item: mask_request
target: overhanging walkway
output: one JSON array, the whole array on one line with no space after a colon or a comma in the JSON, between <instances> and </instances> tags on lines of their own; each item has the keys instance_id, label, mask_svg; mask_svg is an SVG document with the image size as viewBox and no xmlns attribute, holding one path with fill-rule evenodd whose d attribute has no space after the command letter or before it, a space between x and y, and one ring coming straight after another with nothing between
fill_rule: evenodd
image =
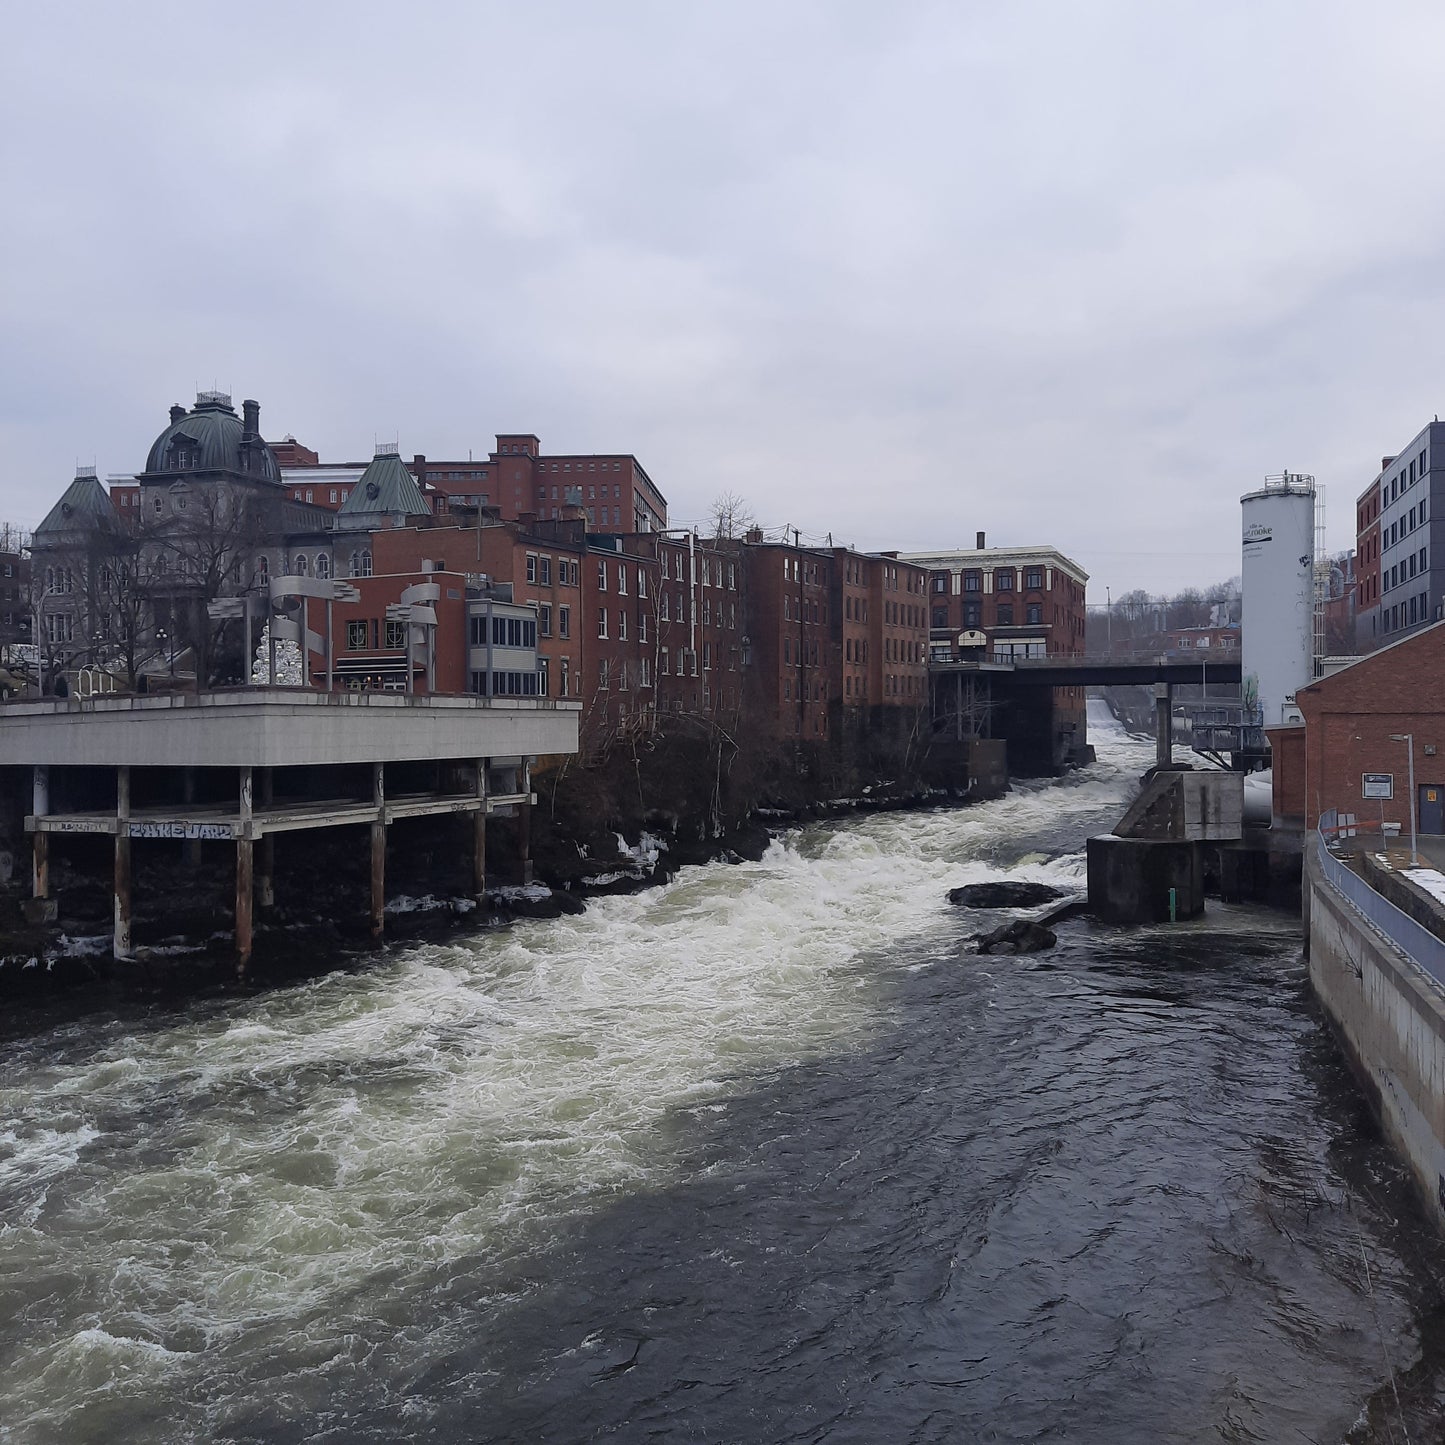
<instances>
[{"instance_id":1,"label":"overhanging walkway","mask_svg":"<svg viewBox=\"0 0 1445 1445\"><path fill-rule=\"evenodd\" d=\"M383 927L387 828L399 819L463 814L472 816L473 893L480 904L485 892L486 818L499 812L516 816L523 877L530 878L531 761L538 756L576 753L580 704L564 701L324 692L302 688L249 687L187 695L27 701L0 706L0 760L32 767L33 806L25 824L33 836L32 891L38 916L54 918L49 865L51 838L68 835L108 835L114 839L114 955L123 959L131 954L131 852L133 840L173 839L198 848L201 842L230 842L236 854L235 933L237 957L243 969L251 954L253 907L272 903L275 834L350 825L370 826L371 930L378 937ZM53 769L114 770L115 803L112 809L51 810ZM188 801L197 770L230 775L209 800L132 807L132 773L136 768L178 775ZM435 764L435 789L426 792L388 793L387 764ZM273 785L277 768L303 776L305 797L276 800ZM328 767L349 797L315 797Z\"/></svg>"}]
</instances>

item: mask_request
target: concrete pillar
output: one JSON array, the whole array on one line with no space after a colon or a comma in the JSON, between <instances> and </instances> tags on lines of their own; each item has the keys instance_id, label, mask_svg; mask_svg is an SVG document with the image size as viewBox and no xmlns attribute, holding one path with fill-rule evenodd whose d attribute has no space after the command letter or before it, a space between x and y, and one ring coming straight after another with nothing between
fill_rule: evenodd
<instances>
[{"instance_id":1,"label":"concrete pillar","mask_svg":"<svg viewBox=\"0 0 1445 1445\"><path fill-rule=\"evenodd\" d=\"M530 772L530 760L524 759L520 769L520 791L525 797L518 807L518 847L522 883L527 886L533 882L533 866L530 854L532 803Z\"/></svg>"},{"instance_id":2,"label":"concrete pillar","mask_svg":"<svg viewBox=\"0 0 1445 1445\"><path fill-rule=\"evenodd\" d=\"M114 843L113 915L113 957L117 960L128 959L132 953L132 873L131 864L132 844L128 830L131 808L131 780L129 766L119 766L117 770L117 827Z\"/></svg>"},{"instance_id":3,"label":"concrete pillar","mask_svg":"<svg viewBox=\"0 0 1445 1445\"><path fill-rule=\"evenodd\" d=\"M189 868L198 868L202 862L200 839L186 839L181 846L182 864ZM182 771L182 781L183 801L186 806L184 810L189 815L196 795L195 778L195 768L185 767Z\"/></svg>"},{"instance_id":4,"label":"concrete pillar","mask_svg":"<svg viewBox=\"0 0 1445 1445\"><path fill-rule=\"evenodd\" d=\"M386 837L384 765L378 762L373 764L373 803L377 810L377 817L371 826L370 888L370 930L373 938L380 938L384 930L385 874Z\"/></svg>"},{"instance_id":5,"label":"concrete pillar","mask_svg":"<svg viewBox=\"0 0 1445 1445\"><path fill-rule=\"evenodd\" d=\"M475 795L484 804L473 814L473 895L479 908L484 905L486 878L486 861L485 857L487 822L486 802L487 786L487 759L478 759L475 765Z\"/></svg>"},{"instance_id":6,"label":"concrete pillar","mask_svg":"<svg viewBox=\"0 0 1445 1445\"><path fill-rule=\"evenodd\" d=\"M1158 682L1155 686L1156 704L1156 765L1160 770L1172 767L1172 684Z\"/></svg>"},{"instance_id":7,"label":"concrete pillar","mask_svg":"<svg viewBox=\"0 0 1445 1445\"><path fill-rule=\"evenodd\" d=\"M49 835L37 828L33 836L32 896L36 899L46 899L50 898L49 883ZM37 820L50 814L49 766L38 765L33 768L32 791L32 812Z\"/></svg>"},{"instance_id":8,"label":"concrete pillar","mask_svg":"<svg viewBox=\"0 0 1445 1445\"><path fill-rule=\"evenodd\" d=\"M238 976L243 976L252 954L254 894L253 878L254 846L252 838L254 790L253 768L246 766L239 769L239 830L236 842L235 941Z\"/></svg>"},{"instance_id":9,"label":"concrete pillar","mask_svg":"<svg viewBox=\"0 0 1445 1445\"><path fill-rule=\"evenodd\" d=\"M273 834L264 833L259 840L256 886L256 905L266 910L274 905L275 838ZM263 810L268 809L274 800L273 770L268 767L260 770L257 781L258 803Z\"/></svg>"},{"instance_id":10,"label":"concrete pillar","mask_svg":"<svg viewBox=\"0 0 1445 1445\"><path fill-rule=\"evenodd\" d=\"M235 943L238 976L244 976L253 949L253 841L248 838L238 838L236 842Z\"/></svg>"}]
</instances>

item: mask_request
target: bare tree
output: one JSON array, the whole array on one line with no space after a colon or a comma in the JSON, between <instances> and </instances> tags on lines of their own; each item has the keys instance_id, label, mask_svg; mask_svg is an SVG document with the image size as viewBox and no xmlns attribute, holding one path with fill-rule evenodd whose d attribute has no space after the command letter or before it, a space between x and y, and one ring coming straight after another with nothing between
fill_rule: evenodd
<instances>
[{"instance_id":1,"label":"bare tree","mask_svg":"<svg viewBox=\"0 0 1445 1445\"><path fill-rule=\"evenodd\" d=\"M715 540L738 540L756 525L756 519L745 499L729 491L718 496L712 504L710 515L712 526L712 535Z\"/></svg>"}]
</instances>

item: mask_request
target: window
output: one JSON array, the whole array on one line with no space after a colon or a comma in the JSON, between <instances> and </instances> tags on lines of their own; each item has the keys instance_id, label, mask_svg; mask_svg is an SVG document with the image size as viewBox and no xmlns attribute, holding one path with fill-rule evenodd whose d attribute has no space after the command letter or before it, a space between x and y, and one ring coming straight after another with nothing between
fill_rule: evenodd
<instances>
[{"instance_id":1,"label":"window","mask_svg":"<svg viewBox=\"0 0 1445 1445\"><path fill-rule=\"evenodd\" d=\"M558 607L558 636L564 638L570 637L570 606L563 605Z\"/></svg>"},{"instance_id":2,"label":"window","mask_svg":"<svg viewBox=\"0 0 1445 1445\"><path fill-rule=\"evenodd\" d=\"M369 549L358 549L351 554L350 563L350 574L354 577L368 577L372 575L372 555Z\"/></svg>"},{"instance_id":3,"label":"window","mask_svg":"<svg viewBox=\"0 0 1445 1445\"><path fill-rule=\"evenodd\" d=\"M644 643L648 641L648 619L645 611L639 611L638 618L638 640Z\"/></svg>"},{"instance_id":4,"label":"window","mask_svg":"<svg viewBox=\"0 0 1445 1445\"><path fill-rule=\"evenodd\" d=\"M1011 604L1000 604L997 611L997 625L1002 626L1011 626L1013 623L1013 609Z\"/></svg>"},{"instance_id":5,"label":"window","mask_svg":"<svg viewBox=\"0 0 1445 1445\"><path fill-rule=\"evenodd\" d=\"M543 556L538 559L538 582L544 586L550 586L552 579L552 557Z\"/></svg>"},{"instance_id":6,"label":"window","mask_svg":"<svg viewBox=\"0 0 1445 1445\"><path fill-rule=\"evenodd\" d=\"M1044 586L1044 569L1040 567L1029 567L1025 573L1025 590L1042 590Z\"/></svg>"},{"instance_id":7,"label":"window","mask_svg":"<svg viewBox=\"0 0 1445 1445\"><path fill-rule=\"evenodd\" d=\"M539 631L541 636L549 638L552 634L552 607L548 604L542 604L539 610Z\"/></svg>"},{"instance_id":8,"label":"window","mask_svg":"<svg viewBox=\"0 0 1445 1445\"><path fill-rule=\"evenodd\" d=\"M619 562L617 566L617 590L620 595L627 595L628 588L627 583L627 569L624 563Z\"/></svg>"},{"instance_id":9,"label":"window","mask_svg":"<svg viewBox=\"0 0 1445 1445\"><path fill-rule=\"evenodd\" d=\"M1014 591L1015 575L1013 568L1001 568L995 570L995 585L998 592Z\"/></svg>"},{"instance_id":10,"label":"window","mask_svg":"<svg viewBox=\"0 0 1445 1445\"><path fill-rule=\"evenodd\" d=\"M388 620L385 624L385 636L384 647L389 650L400 650L406 647L407 643L406 631L408 626L405 622Z\"/></svg>"},{"instance_id":11,"label":"window","mask_svg":"<svg viewBox=\"0 0 1445 1445\"><path fill-rule=\"evenodd\" d=\"M536 583L538 570L537 565L538 560L535 554L528 553L526 556L526 579L528 583Z\"/></svg>"},{"instance_id":12,"label":"window","mask_svg":"<svg viewBox=\"0 0 1445 1445\"><path fill-rule=\"evenodd\" d=\"M331 567L329 555L322 551L315 557L315 577L326 580L331 574Z\"/></svg>"},{"instance_id":13,"label":"window","mask_svg":"<svg viewBox=\"0 0 1445 1445\"><path fill-rule=\"evenodd\" d=\"M329 491L329 502L335 505L338 501L338 492L336 488L331 488Z\"/></svg>"},{"instance_id":14,"label":"window","mask_svg":"<svg viewBox=\"0 0 1445 1445\"><path fill-rule=\"evenodd\" d=\"M638 662L638 688L646 688L651 686L650 661L644 657Z\"/></svg>"},{"instance_id":15,"label":"window","mask_svg":"<svg viewBox=\"0 0 1445 1445\"><path fill-rule=\"evenodd\" d=\"M628 612L624 609L619 609L617 621L619 640L626 641L628 637Z\"/></svg>"},{"instance_id":16,"label":"window","mask_svg":"<svg viewBox=\"0 0 1445 1445\"><path fill-rule=\"evenodd\" d=\"M669 595L666 591L662 591L659 598L660 604L660 619L663 621L670 621L670 612Z\"/></svg>"},{"instance_id":17,"label":"window","mask_svg":"<svg viewBox=\"0 0 1445 1445\"><path fill-rule=\"evenodd\" d=\"M304 554L299 554L294 560L295 575L305 577L309 575L309 558Z\"/></svg>"},{"instance_id":18,"label":"window","mask_svg":"<svg viewBox=\"0 0 1445 1445\"><path fill-rule=\"evenodd\" d=\"M660 649L659 660L659 675L670 675L670 650L664 647Z\"/></svg>"},{"instance_id":19,"label":"window","mask_svg":"<svg viewBox=\"0 0 1445 1445\"><path fill-rule=\"evenodd\" d=\"M940 594L946 593L947 588L947 578L946 574L940 573L934 575L932 580L933 592Z\"/></svg>"},{"instance_id":20,"label":"window","mask_svg":"<svg viewBox=\"0 0 1445 1445\"><path fill-rule=\"evenodd\" d=\"M598 589L605 592L607 589L607 567L605 561L598 561Z\"/></svg>"},{"instance_id":21,"label":"window","mask_svg":"<svg viewBox=\"0 0 1445 1445\"><path fill-rule=\"evenodd\" d=\"M347 626L347 650L364 650L368 644L369 627L366 620L360 621L348 621Z\"/></svg>"},{"instance_id":22,"label":"window","mask_svg":"<svg viewBox=\"0 0 1445 1445\"><path fill-rule=\"evenodd\" d=\"M608 639L607 612L605 608L599 610L598 621L597 636L602 639Z\"/></svg>"},{"instance_id":23,"label":"window","mask_svg":"<svg viewBox=\"0 0 1445 1445\"><path fill-rule=\"evenodd\" d=\"M940 629L947 627L947 612L945 608L934 608L932 615L932 627Z\"/></svg>"},{"instance_id":24,"label":"window","mask_svg":"<svg viewBox=\"0 0 1445 1445\"><path fill-rule=\"evenodd\" d=\"M647 594L646 572L640 565L637 570L637 594L639 598L645 598Z\"/></svg>"},{"instance_id":25,"label":"window","mask_svg":"<svg viewBox=\"0 0 1445 1445\"><path fill-rule=\"evenodd\" d=\"M978 569L968 569L963 572L963 591L971 593L977 593L982 591L982 572Z\"/></svg>"},{"instance_id":26,"label":"window","mask_svg":"<svg viewBox=\"0 0 1445 1445\"><path fill-rule=\"evenodd\" d=\"M1033 625L1038 625L1042 623L1043 619L1043 610L1042 605L1030 603L1026 607L1026 623Z\"/></svg>"},{"instance_id":27,"label":"window","mask_svg":"<svg viewBox=\"0 0 1445 1445\"><path fill-rule=\"evenodd\" d=\"M610 685L610 659L604 657L598 660L598 683L599 689L608 689Z\"/></svg>"}]
</instances>

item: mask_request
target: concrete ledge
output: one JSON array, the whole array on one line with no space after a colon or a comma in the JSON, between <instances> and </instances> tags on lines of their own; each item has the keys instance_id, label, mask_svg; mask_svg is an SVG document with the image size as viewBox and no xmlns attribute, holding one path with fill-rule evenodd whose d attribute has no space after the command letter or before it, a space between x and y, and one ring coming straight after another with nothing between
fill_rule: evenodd
<instances>
[{"instance_id":1,"label":"concrete ledge","mask_svg":"<svg viewBox=\"0 0 1445 1445\"><path fill-rule=\"evenodd\" d=\"M379 693L332 693L296 688L245 688L180 696L47 700L0 705L0 753L8 763L25 765L179 767L289 767L368 762L575 754L580 704L539 699L488 699L468 697L416 697Z\"/></svg>"},{"instance_id":2,"label":"concrete ledge","mask_svg":"<svg viewBox=\"0 0 1445 1445\"><path fill-rule=\"evenodd\" d=\"M1183 919L1201 915L1204 908L1204 876L1201 852L1198 844L1150 839L1123 838L1108 833L1087 840L1087 882L1090 910L1103 921L1128 924L1170 922L1170 892L1174 893L1174 918Z\"/></svg>"},{"instance_id":3,"label":"concrete ledge","mask_svg":"<svg viewBox=\"0 0 1445 1445\"><path fill-rule=\"evenodd\" d=\"M1311 982L1390 1141L1404 1159L1437 1222L1445 1226L1445 991L1380 933L1319 874L1307 854L1306 889L1309 917L1309 971Z\"/></svg>"}]
</instances>

